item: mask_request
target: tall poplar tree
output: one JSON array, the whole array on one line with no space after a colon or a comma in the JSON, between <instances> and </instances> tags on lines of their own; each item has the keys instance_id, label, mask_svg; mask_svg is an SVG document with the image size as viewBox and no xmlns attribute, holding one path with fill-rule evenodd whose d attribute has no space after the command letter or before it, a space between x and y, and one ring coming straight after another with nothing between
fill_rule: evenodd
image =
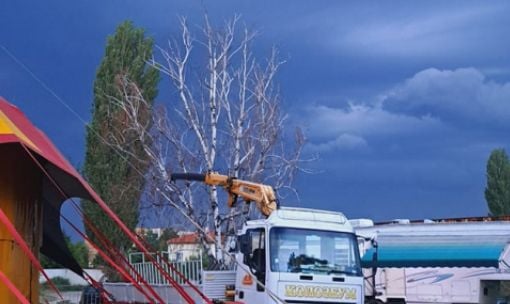
<instances>
[{"instance_id":1,"label":"tall poplar tree","mask_svg":"<svg viewBox=\"0 0 510 304\"><path fill-rule=\"evenodd\" d=\"M485 191L485 197L489 207L490 215L497 216L510 214L510 161L504 149L497 149L492 151L487 164L487 185Z\"/></svg>"},{"instance_id":2,"label":"tall poplar tree","mask_svg":"<svg viewBox=\"0 0 510 304\"><path fill-rule=\"evenodd\" d=\"M155 69L147 65L147 60L152 57L153 47L153 40L145 36L143 29L134 27L131 22L126 21L118 26L115 33L108 38L104 57L98 69L94 85L94 99L92 113L92 120L87 130L86 143L86 155L83 171L86 178L93 188L130 229L134 229L138 222L139 216L139 205L144 185L143 173L147 170L146 154L141 150L144 143L139 143L127 127L129 123L119 109L123 94L120 84L121 79L128 79L137 85L143 96L149 103L140 106L139 115L144 123L144 127L148 131L151 126L151 110L153 102L158 92L159 72ZM121 252L126 253L132 244L129 240L104 213L97 205L85 200L82 205L85 214L92 222ZM86 229L87 234L93 241L97 241L96 237L90 230ZM114 138L114 143L110 142Z\"/></svg>"}]
</instances>

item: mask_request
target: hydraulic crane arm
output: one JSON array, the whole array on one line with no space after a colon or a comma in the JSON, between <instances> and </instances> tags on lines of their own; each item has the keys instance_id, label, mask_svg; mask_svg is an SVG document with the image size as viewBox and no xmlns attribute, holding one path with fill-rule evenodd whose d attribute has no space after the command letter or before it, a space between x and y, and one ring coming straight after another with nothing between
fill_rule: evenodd
<instances>
[{"instance_id":1,"label":"hydraulic crane arm","mask_svg":"<svg viewBox=\"0 0 510 304\"><path fill-rule=\"evenodd\" d=\"M224 175L212 172L206 174L186 173L175 173L171 175L171 180L188 180L204 182L207 185L223 187L228 193L228 203L229 208L232 208L236 202L237 197L241 197L246 203L255 202L261 213L268 217L273 211L277 209L277 202L275 192L271 186L247 181L241 180Z\"/></svg>"}]
</instances>

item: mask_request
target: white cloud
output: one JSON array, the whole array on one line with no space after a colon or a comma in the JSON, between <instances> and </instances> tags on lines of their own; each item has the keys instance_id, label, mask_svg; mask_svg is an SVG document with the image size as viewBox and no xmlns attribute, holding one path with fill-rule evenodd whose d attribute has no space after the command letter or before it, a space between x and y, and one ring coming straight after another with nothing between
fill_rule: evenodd
<instances>
[{"instance_id":1,"label":"white cloud","mask_svg":"<svg viewBox=\"0 0 510 304\"><path fill-rule=\"evenodd\" d=\"M429 115L445 121L455 121L462 120L471 122L507 124L510 116L510 83L497 83L486 79L485 75L475 68L464 68L455 70L447 70L429 69L419 72L409 79L389 92L383 101L383 109L396 113L417 116Z\"/></svg>"},{"instance_id":2,"label":"white cloud","mask_svg":"<svg viewBox=\"0 0 510 304\"><path fill-rule=\"evenodd\" d=\"M315 152L329 152L339 150L354 150L363 149L367 147L367 141L362 137L350 134L345 133L340 135L334 139L326 142L315 144L310 142L307 146L308 151Z\"/></svg>"},{"instance_id":3,"label":"white cloud","mask_svg":"<svg viewBox=\"0 0 510 304\"><path fill-rule=\"evenodd\" d=\"M366 138L366 136L403 135L418 132L425 130L436 129L441 127L441 122L429 116L417 117L392 113L377 106L366 105L362 104L350 104L348 108L343 109L320 106L310 109L308 118L310 127L309 130L311 138L318 138L329 141L335 139L344 134Z\"/></svg>"},{"instance_id":4,"label":"white cloud","mask_svg":"<svg viewBox=\"0 0 510 304\"><path fill-rule=\"evenodd\" d=\"M493 127L510 127L510 83L498 83L488 80L482 72L473 68L465 68L453 70L441 70L430 68L417 73L412 77L395 86L394 88L383 93L372 103L350 103L347 107L337 108L321 105L308 109L306 119L309 126L308 132L311 142L309 149L318 152L361 150L378 143L387 142L386 148L408 144L419 145L432 140L453 140L460 130L471 130L479 133L488 132Z\"/></svg>"},{"instance_id":5,"label":"white cloud","mask_svg":"<svg viewBox=\"0 0 510 304\"><path fill-rule=\"evenodd\" d=\"M495 66L491 67L486 67L479 70L485 75L488 76L506 76L510 75L510 67L508 66Z\"/></svg>"}]
</instances>

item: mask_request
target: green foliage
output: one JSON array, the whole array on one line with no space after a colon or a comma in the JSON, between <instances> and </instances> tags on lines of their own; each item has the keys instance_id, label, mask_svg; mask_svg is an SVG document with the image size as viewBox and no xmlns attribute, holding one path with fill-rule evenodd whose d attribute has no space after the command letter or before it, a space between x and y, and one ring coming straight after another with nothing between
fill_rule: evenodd
<instances>
[{"instance_id":1,"label":"green foliage","mask_svg":"<svg viewBox=\"0 0 510 304\"><path fill-rule=\"evenodd\" d=\"M510 162L504 149L497 149L492 151L487 163L487 185L485 191L485 197L489 207L490 215L497 216L510 214Z\"/></svg>"},{"instance_id":2,"label":"green foliage","mask_svg":"<svg viewBox=\"0 0 510 304\"><path fill-rule=\"evenodd\" d=\"M167 245L168 240L169 240L178 236L177 232L174 230L170 228L166 228L168 229L164 229L163 232L158 240L158 245L157 250L160 251L167 251L168 249L168 243Z\"/></svg>"},{"instance_id":3,"label":"green foliage","mask_svg":"<svg viewBox=\"0 0 510 304\"><path fill-rule=\"evenodd\" d=\"M72 243L70 239L67 235L64 235L65 240L68 247L72 255L78 263L82 268L87 268L89 263L88 262L88 250L83 241L80 242ZM62 268L62 266L49 258L42 254L40 256L40 260L42 267L46 269L57 268Z\"/></svg>"},{"instance_id":4,"label":"green foliage","mask_svg":"<svg viewBox=\"0 0 510 304\"><path fill-rule=\"evenodd\" d=\"M212 269L213 265L216 265L216 261L215 258L207 253L207 250L203 250L201 255L200 258L202 261L203 269ZM189 258L191 259L189 260L194 260L198 259L198 257L193 256Z\"/></svg>"},{"instance_id":5,"label":"green foliage","mask_svg":"<svg viewBox=\"0 0 510 304\"><path fill-rule=\"evenodd\" d=\"M135 141L132 135L124 130L125 120L117 105L113 100L122 100L118 81L119 77L125 77L137 84L146 100L152 104L157 94L157 87L159 80L159 74L157 70L146 65L147 60L152 57L153 39L145 37L143 29L135 28L131 22L123 22L116 30L115 34L108 38L105 55L97 71L96 79L94 83L94 99L91 124L87 130L86 145L86 154L83 172L87 180L100 196L131 230L135 229L139 216L139 203L144 183L144 177L138 173L147 171L147 163L140 144ZM104 213L97 204L83 200L82 205L85 214L102 233L120 250L125 253L131 246L131 242ZM118 153L119 149L106 144L104 140L116 135L122 134L124 144L121 148L129 153L124 154ZM144 113L143 117L147 121L146 128L150 128L150 117L151 109L142 109ZM96 236L86 227L87 235L97 244Z\"/></svg>"},{"instance_id":6,"label":"green foliage","mask_svg":"<svg viewBox=\"0 0 510 304\"><path fill-rule=\"evenodd\" d=\"M77 242L75 243L70 245L70 249L72 254L82 268L87 268L89 267L88 256L88 250L84 242Z\"/></svg>"},{"instance_id":7,"label":"green foliage","mask_svg":"<svg viewBox=\"0 0 510 304\"><path fill-rule=\"evenodd\" d=\"M152 250L159 251L158 244L159 244L158 239L158 235L149 230L143 235L143 239L148 243L150 249Z\"/></svg>"},{"instance_id":8,"label":"green foliage","mask_svg":"<svg viewBox=\"0 0 510 304\"><path fill-rule=\"evenodd\" d=\"M146 231L142 236L144 239L149 245L149 247L150 251L155 252L155 251L162 252L166 252L168 249L167 241L172 238L178 236L176 232L172 229L171 228L167 228L162 231L162 232L160 237L158 238L157 234L149 230Z\"/></svg>"},{"instance_id":9,"label":"green foliage","mask_svg":"<svg viewBox=\"0 0 510 304\"><path fill-rule=\"evenodd\" d=\"M52 282L57 286L59 286L70 285L70 281L66 278L61 277L57 276L52 279Z\"/></svg>"}]
</instances>

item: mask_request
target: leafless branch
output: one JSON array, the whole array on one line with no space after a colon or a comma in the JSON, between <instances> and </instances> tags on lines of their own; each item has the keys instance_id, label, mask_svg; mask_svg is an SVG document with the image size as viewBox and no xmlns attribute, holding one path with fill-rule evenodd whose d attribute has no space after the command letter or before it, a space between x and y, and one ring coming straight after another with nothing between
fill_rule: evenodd
<instances>
[{"instance_id":1,"label":"leafless branch","mask_svg":"<svg viewBox=\"0 0 510 304\"><path fill-rule=\"evenodd\" d=\"M188 182L173 183L170 178L173 172L202 172L212 170L222 171L238 178L271 184L279 193L288 192L299 197L292 185L297 172L307 172L301 154L305 139L300 129L296 130L294 142L285 138L286 115L282 112L279 91L274 79L284 61L279 60L277 50L273 48L266 61L259 61L250 50L256 33L244 28L238 30L239 16L235 16L221 28L215 28L206 15L200 34L195 39L185 18L180 18L181 34L178 39L169 40L167 46L158 48L161 60L152 59L150 63L165 75L176 93L166 106L161 105L153 108L150 124L142 124L139 117L149 106L143 98L142 92L126 77L119 75L117 81L120 97L110 97L122 114L118 118L124 125L123 131L109 136L112 145L129 154L128 146L138 142L150 161L150 170L147 176L147 191L151 192L159 207L167 206L176 212L212 228L215 233L217 261L223 261L221 246L223 229L228 221L231 230L244 221L246 214L252 214L240 206L229 210L218 202L221 197L216 188Z\"/></svg>"}]
</instances>

